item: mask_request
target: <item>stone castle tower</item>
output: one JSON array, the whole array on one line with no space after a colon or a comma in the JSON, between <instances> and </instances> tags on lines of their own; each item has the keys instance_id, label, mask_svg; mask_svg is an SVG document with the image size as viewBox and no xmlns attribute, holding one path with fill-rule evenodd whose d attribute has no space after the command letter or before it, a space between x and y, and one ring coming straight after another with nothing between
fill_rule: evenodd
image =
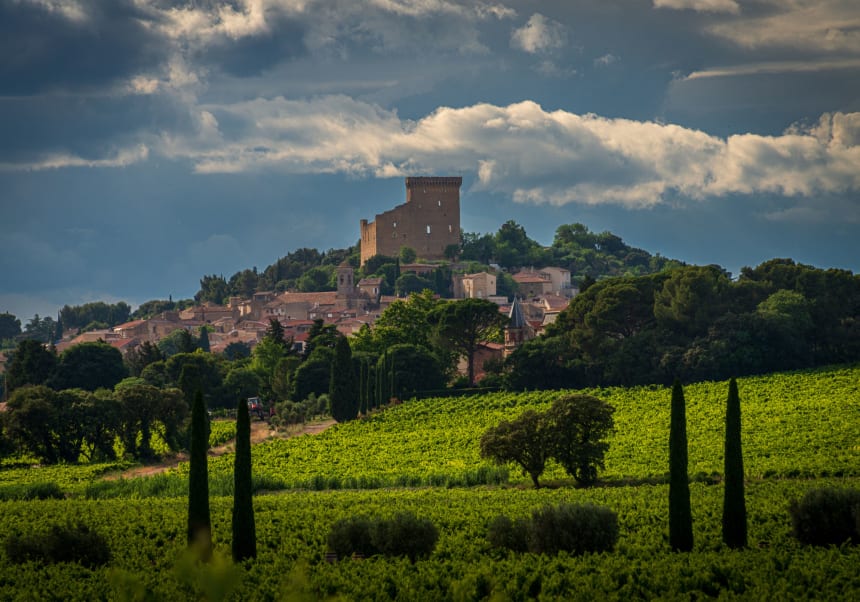
<instances>
[{"instance_id":1,"label":"stone castle tower","mask_svg":"<svg viewBox=\"0 0 860 602\"><path fill-rule=\"evenodd\" d=\"M362 266L373 255L397 256L402 246L414 248L420 258L431 260L445 258L445 249L450 245L460 245L460 197L461 177L406 177L406 203L375 216L375 220L369 223L364 219L360 221L361 261Z\"/></svg>"}]
</instances>

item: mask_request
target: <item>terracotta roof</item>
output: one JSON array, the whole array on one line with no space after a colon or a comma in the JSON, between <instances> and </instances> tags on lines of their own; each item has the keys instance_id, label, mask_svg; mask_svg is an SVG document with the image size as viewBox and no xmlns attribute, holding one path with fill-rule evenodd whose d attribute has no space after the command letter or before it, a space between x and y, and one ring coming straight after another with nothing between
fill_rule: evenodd
<instances>
[{"instance_id":1,"label":"terracotta roof","mask_svg":"<svg viewBox=\"0 0 860 602\"><path fill-rule=\"evenodd\" d=\"M130 321L113 327L113 331L117 331L131 329L135 328L147 322L147 320L133 320L135 321Z\"/></svg>"},{"instance_id":2,"label":"terracotta roof","mask_svg":"<svg viewBox=\"0 0 860 602\"><path fill-rule=\"evenodd\" d=\"M534 273L524 273L520 272L512 276L513 280L519 283L545 283L550 281L543 278Z\"/></svg>"},{"instance_id":3,"label":"terracotta roof","mask_svg":"<svg viewBox=\"0 0 860 602\"><path fill-rule=\"evenodd\" d=\"M120 350L137 345L138 343L137 339L132 338L130 339L114 339L106 341L111 346Z\"/></svg>"},{"instance_id":4,"label":"terracotta roof","mask_svg":"<svg viewBox=\"0 0 860 602\"><path fill-rule=\"evenodd\" d=\"M383 278L379 277L372 277L370 278L363 278L358 282L358 286L366 285L377 285L382 283Z\"/></svg>"}]
</instances>

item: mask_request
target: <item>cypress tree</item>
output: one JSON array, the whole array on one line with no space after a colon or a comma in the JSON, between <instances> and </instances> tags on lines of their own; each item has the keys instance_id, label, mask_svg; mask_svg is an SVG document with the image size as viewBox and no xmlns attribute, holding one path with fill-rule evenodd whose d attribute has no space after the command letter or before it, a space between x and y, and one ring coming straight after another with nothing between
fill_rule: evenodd
<instances>
[{"instance_id":1,"label":"cypress tree","mask_svg":"<svg viewBox=\"0 0 860 602\"><path fill-rule=\"evenodd\" d=\"M192 411L190 456L189 457L189 487L187 537L188 545L199 549L202 557L207 561L211 553L211 524L209 504L207 454L208 448L208 430L206 410L203 399L202 391L198 389L195 395Z\"/></svg>"},{"instance_id":2,"label":"cypress tree","mask_svg":"<svg viewBox=\"0 0 860 602\"><path fill-rule=\"evenodd\" d=\"M256 558L256 537L252 490L250 420L247 399L241 399L238 404L237 413L234 471L234 496L232 516L232 557L235 563L249 559Z\"/></svg>"},{"instance_id":3,"label":"cypress tree","mask_svg":"<svg viewBox=\"0 0 860 602\"><path fill-rule=\"evenodd\" d=\"M670 474L669 493L669 538L671 547L676 551L691 551L693 546L692 520L688 474L688 456L686 426L685 403L682 387L678 379L674 380L672 391L669 448L669 470Z\"/></svg>"},{"instance_id":4,"label":"cypress tree","mask_svg":"<svg viewBox=\"0 0 860 602\"><path fill-rule=\"evenodd\" d=\"M332 362L329 393L332 417L339 422L355 419L358 412L357 393L350 346L346 337L339 337L335 346L335 354Z\"/></svg>"},{"instance_id":5,"label":"cypress tree","mask_svg":"<svg viewBox=\"0 0 860 602\"><path fill-rule=\"evenodd\" d=\"M200 331L200 335L198 343L200 349L205 352L210 352L210 343L209 339L208 330L205 326L201 326Z\"/></svg>"},{"instance_id":6,"label":"cypress tree","mask_svg":"<svg viewBox=\"0 0 860 602\"><path fill-rule=\"evenodd\" d=\"M729 548L741 548L747 546L747 521L744 491L744 473L741 440L741 416L739 395L736 381L733 377L729 383L729 390L726 413L726 427L724 461L724 499L722 521L722 535L723 541Z\"/></svg>"}]
</instances>

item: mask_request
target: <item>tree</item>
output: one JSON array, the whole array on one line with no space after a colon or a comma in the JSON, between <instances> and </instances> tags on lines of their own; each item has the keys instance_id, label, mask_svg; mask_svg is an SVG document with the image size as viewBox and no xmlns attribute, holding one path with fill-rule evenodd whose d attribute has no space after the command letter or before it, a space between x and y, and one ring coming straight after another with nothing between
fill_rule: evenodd
<instances>
[{"instance_id":1,"label":"tree","mask_svg":"<svg viewBox=\"0 0 860 602\"><path fill-rule=\"evenodd\" d=\"M230 293L229 285L223 276L213 275L205 275L200 281L200 290L195 294L194 299L199 303L206 301L219 305L223 303Z\"/></svg>"},{"instance_id":2,"label":"tree","mask_svg":"<svg viewBox=\"0 0 860 602\"><path fill-rule=\"evenodd\" d=\"M128 370L129 375L135 377L140 376L145 368L151 364L159 361L164 360L164 356L156 345L149 341L145 341L141 344L128 351L125 356L125 364Z\"/></svg>"},{"instance_id":3,"label":"tree","mask_svg":"<svg viewBox=\"0 0 860 602\"><path fill-rule=\"evenodd\" d=\"M209 332L207 326L200 326L200 333L198 341L199 350L200 349L204 352L209 353L210 349Z\"/></svg>"},{"instance_id":4,"label":"tree","mask_svg":"<svg viewBox=\"0 0 860 602\"><path fill-rule=\"evenodd\" d=\"M419 391L431 390L444 388L446 383L446 374L435 355L424 346L409 344L399 344L389 347L387 352L377 361L378 373L386 372L385 362L388 362L387 371L394 384L392 396L402 399Z\"/></svg>"},{"instance_id":5,"label":"tree","mask_svg":"<svg viewBox=\"0 0 860 602\"><path fill-rule=\"evenodd\" d=\"M9 399L8 410L2 416L7 435L22 448L27 450L46 464L55 464L61 459L55 429L58 418L56 403L56 392L43 385L26 385L16 389Z\"/></svg>"},{"instance_id":6,"label":"tree","mask_svg":"<svg viewBox=\"0 0 860 602\"><path fill-rule=\"evenodd\" d=\"M21 334L21 322L17 317L10 313L0 313L0 341L12 339Z\"/></svg>"},{"instance_id":7,"label":"tree","mask_svg":"<svg viewBox=\"0 0 860 602\"><path fill-rule=\"evenodd\" d=\"M224 357L231 361L251 357L251 349L247 343L240 341L233 341L226 346L223 353Z\"/></svg>"},{"instance_id":8,"label":"tree","mask_svg":"<svg viewBox=\"0 0 860 602\"><path fill-rule=\"evenodd\" d=\"M135 458L146 460L150 460L156 457L151 445L153 427L163 412L163 399L161 389L151 385L140 379L127 379L117 385L115 393L122 409L122 439L126 453Z\"/></svg>"},{"instance_id":9,"label":"tree","mask_svg":"<svg viewBox=\"0 0 860 602\"><path fill-rule=\"evenodd\" d=\"M241 562L248 559L256 558L256 535L253 502L252 479L252 467L250 429L250 419L247 400L241 397L238 402L236 428L236 435L234 465L234 494L232 516L232 557L234 562Z\"/></svg>"},{"instance_id":10,"label":"tree","mask_svg":"<svg viewBox=\"0 0 860 602\"><path fill-rule=\"evenodd\" d=\"M501 338L501 330L506 321L506 317L500 313L498 305L484 299L470 298L445 303L440 306L431 319L437 323L437 332L456 354L467 359L469 384L474 384L474 357L480 343Z\"/></svg>"},{"instance_id":11,"label":"tree","mask_svg":"<svg viewBox=\"0 0 860 602\"><path fill-rule=\"evenodd\" d=\"M284 348L285 352L289 351L289 345L284 332L283 326L277 318L269 318L269 325L266 330L264 335L264 339L268 339Z\"/></svg>"},{"instance_id":12,"label":"tree","mask_svg":"<svg viewBox=\"0 0 860 602\"><path fill-rule=\"evenodd\" d=\"M198 390L195 395L194 402L192 407L191 438L189 461L189 484L188 505L187 538L188 545L196 549L204 560L208 560L211 554L212 545L211 524L209 502L208 474L207 457L209 435L208 430L206 409L203 399L202 391Z\"/></svg>"},{"instance_id":13,"label":"tree","mask_svg":"<svg viewBox=\"0 0 860 602\"><path fill-rule=\"evenodd\" d=\"M55 332L55 325L54 320L50 317L41 318L36 313L33 318L25 325L24 332L27 337L35 339L43 343L50 343Z\"/></svg>"},{"instance_id":14,"label":"tree","mask_svg":"<svg viewBox=\"0 0 860 602\"><path fill-rule=\"evenodd\" d=\"M325 324L322 318L313 319L313 324L308 332L308 337L305 350L305 357L310 358L313 354L315 349L322 347L330 349L334 349L337 342L341 336L334 324Z\"/></svg>"},{"instance_id":15,"label":"tree","mask_svg":"<svg viewBox=\"0 0 860 602\"><path fill-rule=\"evenodd\" d=\"M504 421L486 431L480 439L480 455L500 465L513 462L520 466L525 474L529 475L536 489L540 487L539 478L543 472L549 456L549 447L547 443L547 425L545 415L532 410L526 410L517 418L511 421Z\"/></svg>"},{"instance_id":16,"label":"tree","mask_svg":"<svg viewBox=\"0 0 860 602\"><path fill-rule=\"evenodd\" d=\"M690 502L685 403L683 391L680 381L675 379L672 390L669 447L669 470L670 474L669 491L669 538L671 547L676 551L691 551L693 546L692 518Z\"/></svg>"},{"instance_id":17,"label":"tree","mask_svg":"<svg viewBox=\"0 0 860 602\"><path fill-rule=\"evenodd\" d=\"M358 413L358 390L352 360L352 353L347 338L342 336L338 339L335 349L334 357L331 367L329 393L332 417L339 422L343 422L355 419Z\"/></svg>"},{"instance_id":18,"label":"tree","mask_svg":"<svg viewBox=\"0 0 860 602\"><path fill-rule=\"evenodd\" d=\"M411 247L407 246L400 246L399 257L400 262L406 264L410 264L415 262L417 257L417 253L415 249Z\"/></svg>"},{"instance_id":19,"label":"tree","mask_svg":"<svg viewBox=\"0 0 860 602\"><path fill-rule=\"evenodd\" d=\"M614 407L604 401L589 395L577 394L556 399L548 411L547 418L550 425L548 436L550 440L551 454L565 469L568 474L572 476L582 485L590 485L597 481L597 470L604 468L604 456L609 447L605 439L613 430L614 424L613 419Z\"/></svg>"},{"instance_id":20,"label":"tree","mask_svg":"<svg viewBox=\"0 0 860 602\"><path fill-rule=\"evenodd\" d=\"M246 399L250 397L258 396L262 387L261 379L253 369L248 367L234 367L229 371L224 379L223 387L226 394L233 399Z\"/></svg>"},{"instance_id":21,"label":"tree","mask_svg":"<svg viewBox=\"0 0 860 602\"><path fill-rule=\"evenodd\" d=\"M113 389L115 385L125 378L128 374L122 355L119 350L102 341L77 344L69 348L60 355L55 375L48 384L56 389L79 388L90 391L94 391L100 388Z\"/></svg>"},{"instance_id":22,"label":"tree","mask_svg":"<svg viewBox=\"0 0 860 602\"><path fill-rule=\"evenodd\" d=\"M747 543L747 520L744 490L744 478L743 457L741 443L741 414L739 394L736 380L732 378L729 383L729 390L727 402L724 465L724 496L722 522L722 538L724 543L731 548L744 548Z\"/></svg>"},{"instance_id":23,"label":"tree","mask_svg":"<svg viewBox=\"0 0 860 602\"><path fill-rule=\"evenodd\" d=\"M7 384L9 392L25 385L38 385L45 384L53 375L56 369L57 361L56 355L52 350L47 348L39 341L32 339L27 339L20 342L13 354L7 370Z\"/></svg>"},{"instance_id":24,"label":"tree","mask_svg":"<svg viewBox=\"0 0 860 602\"><path fill-rule=\"evenodd\" d=\"M189 330L184 328L179 330L177 337L177 353L193 353L198 347L197 343Z\"/></svg>"}]
</instances>

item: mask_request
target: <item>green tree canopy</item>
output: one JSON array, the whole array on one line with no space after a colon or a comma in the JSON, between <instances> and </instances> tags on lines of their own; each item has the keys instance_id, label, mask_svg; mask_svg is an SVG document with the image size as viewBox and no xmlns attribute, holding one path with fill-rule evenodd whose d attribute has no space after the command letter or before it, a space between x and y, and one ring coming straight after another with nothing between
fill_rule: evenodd
<instances>
[{"instance_id":1,"label":"green tree canopy","mask_svg":"<svg viewBox=\"0 0 860 602\"><path fill-rule=\"evenodd\" d=\"M106 343L99 341L95 342L78 344L69 348L60 355L55 375L49 383L56 389L78 388L91 391L101 388L111 389L128 375L122 355L117 349Z\"/></svg>"},{"instance_id":2,"label":"green tree canopy","mask_svg":"<svg viewBox=\"0 0 860 602\"><path fill-rule=\"evenodd\" d=\"M501 337L501 329L508 320L499 310L499 306L490 301L475 298L447 302L440 305L429 319L436 324L437 333L457 356L466 358L468 366L468 377L470 384L475 382L474 358L479 344L485 341L499 341Z\"/></svg>"},{"instance_id":3,"label":"green tree canopy","mask_svg":"<svg viewBox=\"0 0 860 602\"><path fill-rule=\"evenodd\" d=\"M45 384L54 374L57 364L57 358L54 351L45 347L42 343L34 339L27 339L19 342L13 354L7 368L7 384L10 392L25 385L38 385Z\"/></svg>"}]
</instances>

